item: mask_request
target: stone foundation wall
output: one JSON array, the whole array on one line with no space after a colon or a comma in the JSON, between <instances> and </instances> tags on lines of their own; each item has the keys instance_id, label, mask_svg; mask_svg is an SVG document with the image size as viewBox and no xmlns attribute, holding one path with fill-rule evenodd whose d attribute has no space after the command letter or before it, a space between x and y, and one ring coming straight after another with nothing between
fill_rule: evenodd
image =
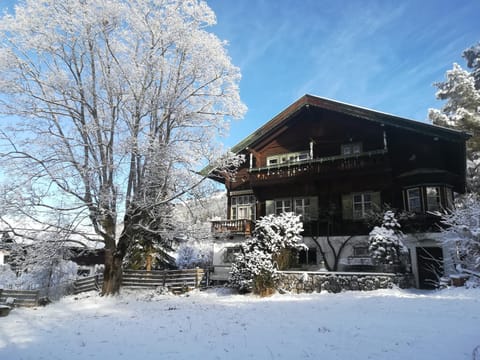
<instances>
[{"instance_id":1,"label":"stone foundation wall","mask_svg":"<svg viewBox=\"0 0 480 360\"><path fill-rule=\"evenodd\" d=\"M279 291L283 291L295 293L299 293L320 292L324 291L336 293L346 290L357 290L364 291L391 288L395 286L402 288L407 288L414 287L413 282L413 276L409 274L377 273L356 273L334 272L305 272L283 271L278 273L278 278L276 286Z\"/></svg>"}]
</instances>

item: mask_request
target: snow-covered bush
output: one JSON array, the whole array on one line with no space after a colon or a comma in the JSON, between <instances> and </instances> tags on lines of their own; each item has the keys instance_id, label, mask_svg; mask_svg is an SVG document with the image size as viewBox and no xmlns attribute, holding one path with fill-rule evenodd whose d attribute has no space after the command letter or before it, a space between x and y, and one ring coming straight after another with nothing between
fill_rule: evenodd
<instances>
[{"instance_id":1,"label":"snow-covered bush","mask_svg":"<svg viewBox=\"0 0 480 360\"><path fill-rule=\"evenodd\" d=\"M380 264L386 264L393 265L400 264L401 253L406 250L402 242L403 235L400 224L397 220L393 211L387 210L384 214L381 226L375 226L369 235L369 251L373 259L374 259Z\"/></svg>"},{"instance_id":2,"label":"snow-covered bush","mask_svg":"<svg viewBox=\"0 0 480 360\"><path fill-rule=\"evenodd\" d=\"M274 287L278 265L276 259L284 249L297 249L304 248L304 245L298 243L301 239L301 233L303 230L303 225L299 217L293 213L283 213L277 216L275 215L269 215L262 218L258 221L252 237L243 244L240 252L232 266L232 272L229 281L231 286L236 288L243 292L249 291L253 290L255 294L265 295L271 292Z\"/></svg>"},{"instance_id":3,"label":"snow-covered bush","mask_svg":"<svg viewBox=\"0 0 480 360\"><path fill-rule=\"evenodd\" d=\"M176 263L179 269L184 269L189 268L200 267L204 268L209 266L212 264L213 256L213 245L211 241L196 241L195 239L191 239L185 243L180 245L177 251L177 256Z\"/></svg>"},{"instance_id":4,"label":"snow-covered bush","mask_svg":"<svg viewBox=\"0 0 480 360\"><path fill-rule=\"evenodd\" d=\"M473 279L477 278L477 283L480 283L480 195L476 194L469 194L456 203L456 207L453 211L443 214L441 222L446 226L442 231L442 240L443 246L447 248L452 257L457 271L471 273Z\"/></svg>"}]
</instances>

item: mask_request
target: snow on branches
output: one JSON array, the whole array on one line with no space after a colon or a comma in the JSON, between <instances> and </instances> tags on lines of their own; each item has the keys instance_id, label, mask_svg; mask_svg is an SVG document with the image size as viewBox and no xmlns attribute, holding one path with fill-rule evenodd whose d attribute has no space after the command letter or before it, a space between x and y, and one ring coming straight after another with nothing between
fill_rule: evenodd
<instances>
[{"instance_id":1,"label":"snow on branches","mask_svg":"<svg viewBox=\"0 0 480 360\"><path fill-rule=\"evenodd\" d=\"M436 95L437 99L446 101L441 109L429 109L429 117L434 124L448 127L469 132L474 136L467 142L467 184L470 190L480 192L480 64L480 43L464 51L463 56L467 61L467 65L472 71L465 70L455 62L452 69L447 71L445 77L445 81L434 84L437 89Z\"/></svg>"},{"instance_id":2,"label":"snow on branches","mask_svg":"<svg viewBox=\"0 0 480 360\"><path fill-rule=\"evenodd\" d=\"M304 245L299 243L303 229L303 224L298 216L293 213L283 213L279 215L269 215L262 218L257 222L253 237L246 241L241 247L241 251L236 260L233 264L231 276L229 280L231 286L237 288L241 291L248 291L252 290L258 294L266 294L269 290L273 289L278 268L277 259L283 250L288 249L297 249L304 248Z\"/></svg>"},{"instance_id":3,"label":"snow on branches","mask_svg":"<svg viewBox=\"0 0 480 360\"><path fill-rule=\"evenodd\" d=\"M443 214L441 222L446 226L442 231L442 243L449 250L458 271L461 272L465 271L480 274L480 196L477 194L469 194L458 201L454 210L448 213Z\"/></svg>"},{"instance_id":4,"label":"snow on branches","mask_svg":"<svg viewBox=\"0 0 480 360\"><path fill-rule=\"evenodd\" d=\"M374 259L379 263L393 265L400 263L400 256L405 247L402 242L403 235L400 224L395 217L395 213L388 209L384 214L382 224L381 226L375 226L369 235L369 251Z\"/></svg>"},{"instance_id":5,"label":"snow on branches","mask_svg":"<svg viewBox=\"0 0 480 360\"><path fill-rule=\"evenodd\" d=\"M236 166L244 159L224 153L217 139L227 133L230 119L242 117L246 110L239 93L240 70L232 64L224 42L207 29L215 23L215 14L203 0L111 0L107 1L57 0L40 1L26 0L15 5L15 14L0 14L0 114L11 116L11 120L0 125L0 160L13 196L20 198L20 202L10 202L10 206L25 204L20 210L27 217L51 226L38 212L59 213L72 219L71 229L91 228L113 256L106 258L103 293L118 293L122 261L130 245L138 239L139 232L149 240L162 234L171 202L196 190L209 174L198 172L206 167L213 172L234 173Z\"/></svg>"}]
</instances>

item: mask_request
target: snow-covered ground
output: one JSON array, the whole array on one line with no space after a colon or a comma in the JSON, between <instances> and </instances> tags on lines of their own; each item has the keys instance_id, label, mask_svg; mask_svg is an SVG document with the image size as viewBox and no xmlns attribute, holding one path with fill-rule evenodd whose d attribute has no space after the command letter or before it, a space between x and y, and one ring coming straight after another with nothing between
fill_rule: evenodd
<instances>
[{"instance_id":1,"label":"snow-covered ground","mask_svg":"<svg viewBox=\"0 0 480 360\"><path fill-rule=\"evenodd\" d=\"M0 360L40 359L51 360L100 359L104 360L133 359L317 359L447 359L452 360L471 359L475 348L480 345L480 289L449 289L438 291L401 290L397 289L366 292L346 292L338 294L280 295L264 298L230 294L226 289L191 293L187 296L159 295L152 291L124 293L120 296L103 298L91 293L68 297L46 307L33 309L14 309L9 316L0 318Z\"/></svg>"}]
</instances>

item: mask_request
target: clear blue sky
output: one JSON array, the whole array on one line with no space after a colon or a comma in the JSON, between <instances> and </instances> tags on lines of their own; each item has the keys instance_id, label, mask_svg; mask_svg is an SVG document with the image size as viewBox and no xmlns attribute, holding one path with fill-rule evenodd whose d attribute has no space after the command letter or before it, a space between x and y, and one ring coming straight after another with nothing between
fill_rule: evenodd
<instances>
[{"instance_id":1,"label":"clear blue sky","mask_svg":"<svg viewBox=\"0 0 480 360\"><path fill-rule=\"evenodd\" d=\"M220 38L229 41L228 50L233 62L242 70L241 96L249 109L244 119L233 122L229 137L224 140L227 147L231 147L262 125L298 98L307 93L337 100L421 121L426 121L428 108L442 106L435 98L434 82L443 80L445 72L456 62L465 65L461 55L462 51L480 40L480 0L474 0L347 0L206 0L217 14L217 25L212 29ZM0 8L11 7L15 0L0 0Z\"/></svg>"},{"instance_id":2,"label":"clear blue sky","mask_svg":"<svg viewBox=\"0 0 480 360\"><path fill-rule=\"evenodd\" d=\"M435 89L431 84L444 79L445 71L451 68L454 61L466 66L460 54L464 49L480 41L480 0L474 0L380 0L374 1L310 0L207 0L216 13L218 25L213 29L219 37L229 42L229 52L233 62L242 70L241 95L249 109L244 119L232 124L230 135L226 140L226 146L233 146L305 93L321 96L421 121L427 121L428 108L442 106L441 102L435 99Z\"/></svg>"}]
</instances>

